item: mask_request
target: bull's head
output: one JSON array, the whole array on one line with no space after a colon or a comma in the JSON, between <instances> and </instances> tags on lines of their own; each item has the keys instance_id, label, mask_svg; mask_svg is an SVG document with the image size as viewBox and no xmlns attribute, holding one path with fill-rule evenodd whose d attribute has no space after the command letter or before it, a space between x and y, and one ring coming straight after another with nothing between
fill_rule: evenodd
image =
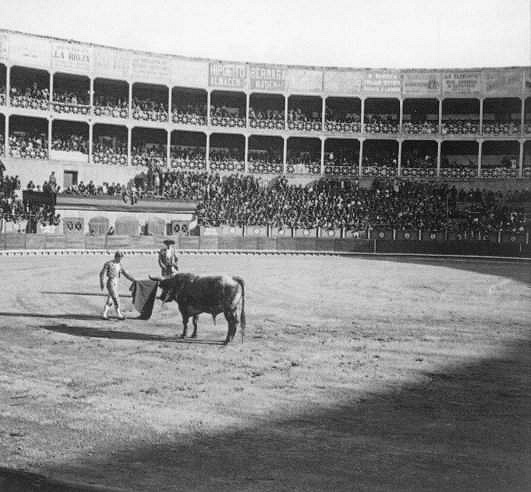
<instances>
[{"instance_id":1,"label":"bull's head","mask_svg":"<svg viewBox=\"0 0 531 492\"><path fill-rule=\"evenodd\" d=\"M181 274L176 274L171 277L167 278L161 277L157 277L149 276L150 280L154 280L159 282L159 287L161 288L161 292L159 298L163 303L172 302L170 301L176 300L179 294L182 289L185 279L180 277L184 276Z\"/></svg>"}]
</instances>

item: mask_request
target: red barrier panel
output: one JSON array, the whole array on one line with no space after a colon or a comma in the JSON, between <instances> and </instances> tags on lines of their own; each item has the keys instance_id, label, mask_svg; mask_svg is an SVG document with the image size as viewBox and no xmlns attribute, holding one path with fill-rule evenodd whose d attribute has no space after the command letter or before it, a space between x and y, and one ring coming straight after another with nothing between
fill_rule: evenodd
<instances>
[{"instance_id":1,"label":"red barrier panel","mask_svg":"<svg viewBox=\"0 0 531 492\"><path fill-rule=\"evenodd\" d=\"M125 249L129 248L131 243L131 237L124 235L107 235L106 238L106 249L114 250Z\"/></svg>"},{"instance_id":2,"label":"red barrier panel","mask_svg":"<svg viewBox=\"0 0 531 492\"><path fill-rule=\"evenodd\" d=\"M309 251L316 250L316 245L317 239L315 238L295 238L295 249L299 251Z\"/></svg>"},{"instance_id":3,"label":"red barrier panel","mask_svg":"<svg viewBox=\"0 0 531 492\"><path fill-rule=\"evenodd\" d=\"M199 239L199 248L202 249L217 249L218 247L218 237L200 236Z\"/></svg>"},{"instance_id":4,"label":"red barrier panel","mask_svg":"<svg viewBox=\"0 0 531 492\"><path fill-rule=\"evenodd\" d=\"M282 238L280 237L276 239L277 245L277 249L281 251L290 250L294 250L296 249L295 240L290 238Z\"/></svg>"},{"instance_id":5,"label":"red barrier panel","mask_svg":"<svg viewBox=\"0 0 531 492\"><path fill-rule=\"evenodd\" d=\"M97 236L89 236L85 237L85 248L88 249L105 249L105 237L104 235L101 235Z\"/></svg>"},{"instance_id":6,"label":"red barrier panel","mask_svg":"<svg viewBox=\"0 0 531 492\"><path fill-rule=\"evenodd\" d=\"M115 234L120 235L135 236L140 234L140 225L138 220L133 217L123 216L117 218L115 222Z\"/></svg>"},{"instance_id":7,"label":"red barrier panel","mask_svg":"<svg viewBox=\"0 0 531 492\"><path fill-rule=\"evenodd\" d=\"M363 239L356 240L352 239L336 239L334 242L334 250L342 252L372 252L374 248L374 241Z\"/></svg>"},{"instance_id":8,"label":"red barrier panel","mask_svg":"<svg viewBox=\"0 0 531 492\"><path fill-rule=\"evenodd\" d=\"M277 240L274 238L258 238L257 243L257 249L262 250L276 250L277 246Z\"/></svg>"},{"instance_id":9,"label":"red barrier panel","mask_svg":"<svg viewBox=\"0 0 531 492\"><path fill-rule=\"evenodd\" d=\"M259 249L258 244L259 238L248 237L243 239L241 245L241 249L250 250L257 250Z\"/></svg>"},{"instance_id":10,"label":"red barrier panel","mask_svg":"<svg viewBox=\"0 0 531 492\"><path fill-rule=\"evenodd\" d=\"M166 235L166 223L164 220L157 218L150 218L146 225L146 233L150 235Z\"/></svg>"},{"instance_id":11,"label":"red barrier panel","mask_svg":"<svg viewBox=\"0 0 531 492\"><path fill-rule=\"evenodd\" d=\"M218 234L223 236L236 237L243 237L243 228L236 226L224 226L226 225L218 227Z\"/></svg>"},{"instance_id":12,"label":"red barrier panel","mask_svg":"<svg viewBox=\"0 0 531 492\"><path fill-rule=\"evenodd\" d=\"M89 221L88 227L89 229L89 233L95 235L105 235L109 229L110 223L108 218L100 216L101 217L92 217Z\"/></svg>"},{"instance_id":13,"label":"red barrier panel","mask_svg":"<svg viewBox=\"0 0 531 492\"><path fill-rule=\"evenodd\" d=\"M26 233L9 233L4 235L5 249L24 249L26 246Z\"/></svg>"},{"instance_id":14,"label":"red barrier panel","mask_svg":"<svg viewBox=\"0 0 531 492\"><path fill-rule=\"evenodd\" d=\"M65 247L65 235L46 235L45 238L45 248L48 249L64 249Z\"/></svg>"},{"instance_id":15,"label":"red barrier panel","mask_svg":"<svg viewBox=\"0 0 531 492\"><path fill-rule=\"evenodd\" d=\"M66 234L65 237L64 243L64 247L67 249L84 249L85 247L85 238L83 235L73 234Z\"/></svg>"},{"instance_id":16,"label":"red barrier panel","mask_svg":"<svg viewBox=\"0 0 531 492\"><path fill-rule=\"evenodd\" d=\"M504 243L510 243L525 244L526 242L526 234L524 233L502 232L501 237L501 242Z\"/></svg>"},{"instance_id":17,"label":"red barrier panel","mask_svg":"<svg viewBox=\"0 0 531 492\"><path fill-rule=\"evenodd\" d=\"M315 242L315 249L318 251L334 251L335 245L335 239L331 238L330 239L324 238L317 238Z\"/></svg>"},{"instance_id":18,"label":"red barrier panel","mask_svg":"<svg viewBox=\"0 0 531 492\"><path fill-rule=\"evenodd\" d=\"M199 242L200 238L197 236L182 236L180 239L179 243L180 249L198 249L199 247Z\"/></svg>"},{"instance_id":19,"label":"red barrier panel","mask_svg":"<svg viewBox=\"0 0 531 492\"><path fill-rule=\"evenodd\" d=\"M27 249L45 249L46 241L46 239L44 235L36 234L27 234L26 236L25 247Z\"/></svg>"}]
</instances>

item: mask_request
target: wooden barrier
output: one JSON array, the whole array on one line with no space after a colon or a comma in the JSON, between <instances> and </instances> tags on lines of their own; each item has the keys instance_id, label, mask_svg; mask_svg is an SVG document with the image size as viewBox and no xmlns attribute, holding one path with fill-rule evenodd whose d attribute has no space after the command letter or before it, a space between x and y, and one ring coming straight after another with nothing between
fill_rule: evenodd
<instances>
[{"instance_id":1,"label":"wooden barrier","mask_svg":"<svg viewBox=\"0 0 531 492\"><path fill-rule=\"evenodd\" d=\"M199 238L199 248L202 249L218 249L219 245L218 244L218 237L214 236L202 236L200 237Z\"/></svg>"}]
</instances>

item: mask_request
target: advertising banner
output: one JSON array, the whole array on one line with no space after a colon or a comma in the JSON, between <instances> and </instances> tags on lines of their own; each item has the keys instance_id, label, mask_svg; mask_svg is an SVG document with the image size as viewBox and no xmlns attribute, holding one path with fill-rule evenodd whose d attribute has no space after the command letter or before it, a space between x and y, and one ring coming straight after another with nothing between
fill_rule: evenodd
<instances>
[{"instance_id":1,"label":"advertising banner","mask_svg":"<svg viewBox=\"0 0 531 492\"><path fill-rule=\"evenodd\" d=\"M249 68L250 88L253 90L264 91L284 91L286 88L286 76L287 70L282 67L269 67L265 66L251 65Z\"/></svg>"},{"instance_id":2,"label":"advertising banner","mask_svg":"<svg viewBox=\"0 0 531 492\"><path fill-rule=\"evenodd\" d=\"M367 71L363 86L363 92L367 94L382 95L394 95L399 96L401 92L401 79L399 71L381 71L375 70L373 71Z\"/></svg>"},{"instance_id":3,"label":"advertising banner","mask_svg":"<svg viewBox=\"0 0 531 492\"><path fill-rule=\"evenodd\" d=\"M107 77L115 79L128 79L130 73L131 57L130 53L120 50L116 50L111 48L97 47L93 47L93 65L94 73L99 77Z\"/></svg>"},{"instance_id":4,"label":"advertising banner","mask_svg":"<svg viewBox=\"0 0 531 492\"><path fill-rule=\"evenodd\" d=\"M8 39L9 43L9 59L11 64L32 67L49 69L51 60L51 43L46 39L16 34L10 34Z\"/></svg>"},{"instance_id":5,"label":"advertising banner","mask_svg":"<svg viewBox=\"0 0 531 492\"><path fill-rule=\"evenodd\" d=\"M176 86L198 88L205 89L209 81L209 66L207 61L195 61L179 59L173 59L171 67L171 77L172 85Z\"/></svg>"},{"instance_id":6,"label":"advertising banner","mask_svg":"<svg viewBox=\"0 0 531 492\"><path fill-rule=\"evenodd\" d=\"M209 85L215 87L233 88L240 89L245 87L247 75L247 69L244 64L217 62L211 62L209 65Z\"/></svg>"},{"instance_id":7,"label":"advertising banner","mask_svg":"<svg viewBox=\"0 0 531 492\"><path fill-rule=\"evenodd\" d=\"M515 69L509 69L507 70L500 70L484 71L483 74L484 93L489 94L508 94L517 95L521 92L522 86L522 74L521 70Z\"/></svg>"},{"instance_id":8,"label":"advertising banner","mask_svg":"<svg viewBox=\"0 0 531 492\"><path fill-rule=\"evenodd\" d=\"M91 49L90 47L75 43L61 42L53 42L51 51L52 59L52 67L56 70L71 73L80 73L87 74L90 72L91 54Z\"/></svg>"},{"instance_id":9,"label":"advertising banner","mask_svg":"<svg viewBox=\"0 0 531 492\"><path fill-rule=\"evenodd\" d=\"M170 73L169 58L151 55L134 54L132 59L131 66L131 75L137 82L151 82L163 85L168 83L170 78Z\"/></svg>"},{"instance_id":10,"label":"advertising banner","mask_svg":"<svg viewBox=\"0 0 531 492\"><path fill-rule=\"evenodd\" d=\"M465 95L470 94L477 94L481 92L481 72L477 71L458 71L454 72L445 72L442 77L443 87L443 93L446 94Z\"/></svg>"},{"instance_id":11,"label":"advertising banner","mask_svg":"<svg viewBox=\"0 0 531 492\"><path fill-rule=\"evenodd\" d=\"M321 92L323 87L323 73L321 70L299 69L289 69L287 73L287 82L288 88L291 92L310 93Z\"/></svg>"},{"instance_id":12,"label":"advertising banner","mask_svg":"<svg viewBox=\"0 0 531 492\"><path fill-rule=\"evenodd\" d=\"M403 94L411 96L439 96L441 92L441 77L439 72L405 72L403 75Z\"/></svg>"},{"instance_id":13,"label":"advertising banner","mask_svg":"<svg viewBox=\"0 0 531 492\"><path fill-rule=\"evenodd\" d=\"M359 94L361 93L363 81L365 77L365 71L347 71L327 70L324 74L324 91L331 94Z\"/></svg>"}]
</instances>

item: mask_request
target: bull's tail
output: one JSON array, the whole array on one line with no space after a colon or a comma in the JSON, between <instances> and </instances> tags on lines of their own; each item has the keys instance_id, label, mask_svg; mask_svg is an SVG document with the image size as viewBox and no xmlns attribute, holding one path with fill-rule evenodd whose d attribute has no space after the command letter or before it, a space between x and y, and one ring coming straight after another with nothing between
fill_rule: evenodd
<instances>
[{"instance_id":1,"label":"bull's tail","mask_svg":"<svg viewBox=\"0 0 531 492\"><path fill-rule=\"evenodd\" d=\"M243 344L243 342L245 329L246 325L245 308L245 285L244 281L241 277L237 276L233 276L234 280L240 284L242 291L242 296L241 313L240 317L241 331L241 338Z\"/></svg>"}]
</instances>

